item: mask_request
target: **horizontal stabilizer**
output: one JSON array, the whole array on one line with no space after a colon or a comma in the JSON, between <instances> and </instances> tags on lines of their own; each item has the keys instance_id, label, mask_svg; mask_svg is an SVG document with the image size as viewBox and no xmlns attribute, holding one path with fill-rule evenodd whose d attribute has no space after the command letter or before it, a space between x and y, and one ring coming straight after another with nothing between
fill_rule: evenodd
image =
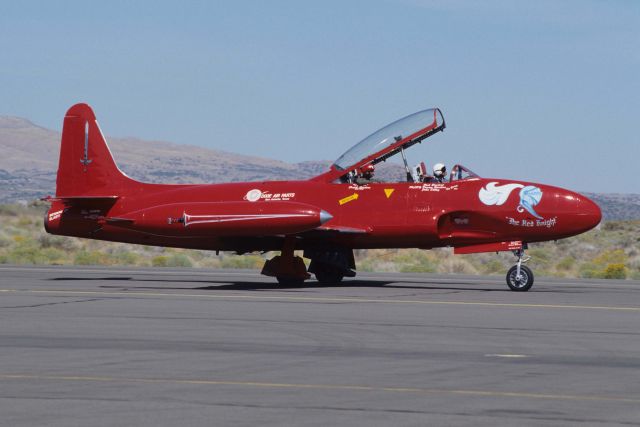
<instances>
[{"instance_id":1,"label":"horizontal stabilizer","mask_svg":"<svg viewBox=\"0 0 640 427\"><path fill-rule=\"evenodd\" d=\"M120 197L115 195L111 195L109 196L75 196L57 197L48 196L41 199L41 200L49 202L58 201L68 202L73 203L74 201L97 200L116 200Z\"/></svg>"},{"instance_id":2,"label":"horizontal stabilizer","mask_svg":"<svg viewBox=\"0 0 640 427\"><path fill-rule=\"evenodd\" d=\"M71 196L63 197L55 196L57 197L48 196L40 200L52 203L55 202L62 202L64 205L72 207L82 207L86 208L99 207L108 207L113 205L118 200L119 196L111 195L107 196Z\"/></svg>"},{"instance_id":3,"label":"horizontal stabilizer","mask_svg":"<svg viewBox=\"0 0 640 427\"><path fill-rule=\"evenodd\" d=\"M113 224L130 224L135 222L135 219L116 217L107 217L104 219L106 223Z\"/></svg>"}]
</instances>

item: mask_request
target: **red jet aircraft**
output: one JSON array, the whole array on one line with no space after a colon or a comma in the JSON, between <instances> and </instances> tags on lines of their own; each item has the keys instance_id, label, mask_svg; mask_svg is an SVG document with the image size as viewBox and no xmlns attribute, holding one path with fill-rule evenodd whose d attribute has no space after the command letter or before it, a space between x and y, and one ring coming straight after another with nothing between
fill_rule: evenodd
<instances>
[{"instance_id":1,"label":"red jet aircraft","mask_svg":"<svg viewBox=\"0 0 640 427\"><path fill-rule=\"evenodd\" d=\"M560 239L582 233L596 226L602 220L599 207L583 195L553 186L505 179L481 178L462 165L454 165L448 178L427 175L423 163L413 170L407 164L404 150L445 129L445 122L439 109L427 109L398 120L368 136L345 153L325 173L304 181L280 181L185 185L153 184L137 182L120 171L114 161L91 108L84 103L69 108L64 121L55 197L46 197L52 203L43 223L48 233L137 244L244 253L259 251L281 251L279 255L265 262L262 274L275 277L281 284L300 284L313 273L321 284L335 284L356 274L353 249L453 247L456 254L513 251L518 261L507 273L507 284L512 291L529 291L534 279L531 270L522 264L527 260L524 253L528 243ZM402 155L407 177L401 182L377 182L371 177L375 165L397 154ZM293 255L295 250L301 250L310 263L308 270L301 257Z\"/></svg>"}]
</instances>

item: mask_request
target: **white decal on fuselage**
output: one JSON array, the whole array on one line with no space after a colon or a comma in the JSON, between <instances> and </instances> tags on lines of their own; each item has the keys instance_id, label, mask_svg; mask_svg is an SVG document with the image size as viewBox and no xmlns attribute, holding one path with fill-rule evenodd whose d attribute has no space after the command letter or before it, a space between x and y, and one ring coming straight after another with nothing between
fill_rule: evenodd
<instances>
[{"instance_id":1,"label":"white decal on fuselage","mask_svg":"<svg viewBox=\"0 0 640 427\"><path fill-rule=\"evenodd\" d=\"M243 199L251 202L255 202L259 200L270 201L286 201L291 199L295 197L296 193L292 192L282 193L270 193L267 191L262 191L258 189L252 189L246 193Z\"/></svg>"},{"instance_id":2,"label":"white decal on fuselage","mask_svg":"<svg viewBox=\"0 0 640 427\"><path fill-rule=\"evenodd\" d=\"M507 200L511 192L515 189L524 187L525 185L514 183L497 186L498 182L491 182L487 184L485 188L481 188L478 195L481 202L487 205L503 205Z\"/></svg>"},{"instance_id":3,"label":"white decal on fuselage","mask_svg":"<svg viewBox=\"0 0 640 427\"><path fill-rule=\"evenodd\" d=\"M452 184L447 182L443 183L434 182L430 183L423 183L419 185L410 185L407 189L414 190L419 190L423 192L430 192L451 191L455 191L459 189L458 184Z\"/></svg>"},{"instance_id":4,"label":"white decal on fuselage","mask_svg":"<svg viewBox=\"0 0 640 427\"><path fill-rule=\"evenodd\" d=\"M519 220L511 217L506 217L508 224L513 226L520 227L536 227L551 228L556 226L557 222L557 215L556 217L545 219L538 219L534 220L524 219Z\"/></svg>"},{"instance_id":5,"label":"white decal on fuselage","mask_svg":"<svg viewBox=\"0 0 640 427\"><path fill-rule=\"evenodd\" d=\"M64 210L59 210L55 212L49 214L48 219L49 221L53 221L61 217L62 214Z\"/></svg>"},{"instance_id":6,"label":"white decal on fuselage","mask_svg":"<svg viewBox=\"0 0 640 427\"><path fill-rule=\"evenodd\" d=\"M350 184L348 188L352 190L359 191L368 190L372 189L371 188L369 184L358 185L360 184Z\"/></svg>"},{"instance_id":7,"label":"white decal on fuselage","mask_svg":"<svg viewBox=\"0 0 640 427\"><path fill-rule=\"evenodd\" d=\"M253 189L249 191L245 195L244 199L248 201L253 202L257 201L261 198L262 194L262 191L258 189Z\"/></svg>"}]
</instances>

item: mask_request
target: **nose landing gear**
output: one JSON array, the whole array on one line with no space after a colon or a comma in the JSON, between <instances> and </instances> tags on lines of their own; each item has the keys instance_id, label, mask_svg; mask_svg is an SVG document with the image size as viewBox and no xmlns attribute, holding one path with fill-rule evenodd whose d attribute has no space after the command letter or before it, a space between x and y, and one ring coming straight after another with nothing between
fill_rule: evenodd
<instances>
[{"instance_id":1,"label":"nose landing gear","mask_svg":"<svg viewBox=\"0 0 640 427\"><path fill-rule=\"evenodd\" d=\"M508 270L506 277L507 284L512 291L521 292L526 292L531 288L534 282L534 275L530 268L522 264L527 262L531 257L525 255L524 249L513 250L514 255L518 258L517 263Z\"/></svg>"}]
</instances>

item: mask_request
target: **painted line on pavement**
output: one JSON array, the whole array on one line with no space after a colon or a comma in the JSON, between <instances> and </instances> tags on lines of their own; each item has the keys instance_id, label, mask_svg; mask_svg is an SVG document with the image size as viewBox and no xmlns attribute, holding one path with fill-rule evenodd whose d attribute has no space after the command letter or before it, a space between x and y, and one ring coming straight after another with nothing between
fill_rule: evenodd
<instances>
[{"instance_id":1,"label":"painted line on pavement","mask_svg":"<svg viewBox=\"0 0 640 427\"><path fill-rule=\"evenodd\" d=\"M485 307L526 308L561 309L575 309L598 310L640 312L640 307L626 306L603 306L519 303L478 302L458 301L399 300L389 299L379 299L348 297L320 297L288 296L279 295L275 296L257 295L230 295L196 294L152 292L128 291L77 291L53 289L49 290L34 290L0 289L0 293L18 293L60 295L91 295L149 297L197 298L235 300L256 300L305 302L332 303L368 303L401 304L446 305L474 306Z\"/></svg>"},{"instance_id":2,"label":"painted line on pavement","mask_svg":"<svg viewBox=\"0 0 640 427\"><path fill-rule=\"evenodd\" d=\"M0 381L20 380L86 382L100 382L146 384L198 385L211 386L231 386L280 389L291 389L296 390L301 389L347 391L361 391L422 394L441 394L482 397L505 397L558 400L589 401L619 402L640 404L640 398L616 396L557 394L485 390L446 389L411 387L396 387L361 385L319 384L289 383L200 379L158 378L146 378L99 376L61 375L33 374L0 374Z\"/></svg>"}]
</instances>

